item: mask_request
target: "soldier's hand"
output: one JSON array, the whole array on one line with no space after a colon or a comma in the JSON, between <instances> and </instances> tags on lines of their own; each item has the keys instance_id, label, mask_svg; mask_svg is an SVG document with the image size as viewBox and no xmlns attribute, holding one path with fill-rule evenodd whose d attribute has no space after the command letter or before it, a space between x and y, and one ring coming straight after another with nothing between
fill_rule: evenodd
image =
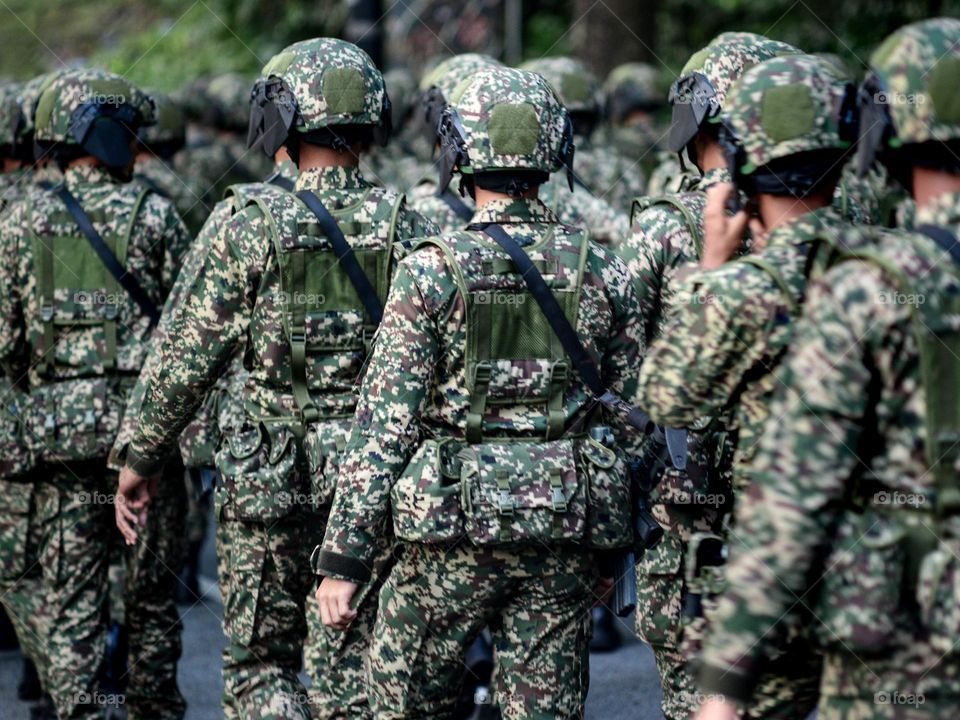
<instances>
[{"instance_id":1,"label":"soldier's hand","mask_svg":"<svg viewBox=\"0 0 960 720\"><path fill-rule=\"evenodd\" d=\"M357 615L357 611L351 608L350 603L358 588L357 583L326 577L322 581L316 592L316 599L319 605L322 623L326 626L345 631Z\"/></svg>"},{"instance_id":2,"label":"soldier's hand","mask_svg":"<svg viewBox=\"0 0 960 720\"><path fill-rule=\"evenodd\" d=\"M730 217L727 212L727 202L735 188L731 183L721 183L707 190L707 202L704 213L704 243L703 254L700 264L705 269L716 268L733 258L740 250L743 244L744 234L751 216L745 209Z\"/></svg>"},{"instance_id":3,"label":"soldier's hand","mask_svg":"<svg viewBox=\"0 0 960 720\"><path fill-rule=\"evenodd\" d=\"M703 703L693 717L693 720L739 720L740 716L738 708L734 705L722 699L713 697L707 700Z\"/></svg>"},{"instance_id":4,"label":"soldier's hand","mask_svg":"<svg viewBox=\"0 0 960 720\"><path fill-rule=\"evenodd\" d=\"M159 475L149 476L141 476L126 466L120 471L118 486L114 504L116 523L127 545L134 545L138 536L136 527L145 527L147 521L148 505L155 494Z\"/></svg>"},{"instance_id":5,"label":"soldier's hand","mask_svg":"<svg viewBox=\"0 0 960 720\"><path fill-rule=\"evenodd\" d=\"M600 607L606 605L611 597L615 582L614 578L610 577L600 577L595 590L596 599L594 603L594 607Z\"/></svg>"}]
</instances>

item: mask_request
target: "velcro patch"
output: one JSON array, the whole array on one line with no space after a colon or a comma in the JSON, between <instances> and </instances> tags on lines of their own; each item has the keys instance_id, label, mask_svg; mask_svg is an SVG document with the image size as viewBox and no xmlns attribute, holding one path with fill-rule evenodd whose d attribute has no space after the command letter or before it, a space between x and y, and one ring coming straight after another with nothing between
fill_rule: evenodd
<instances>
[{"instance_id":1,"label":"velcro patch","mask_svg":"<svg viewBox=\"0 0 960 720\"><path fill-rule=\"evenodd\" d=\"M365 95L364 80L361 72L354 68L332 68L323 73L322 94L327 104L327 111L335 114L348 113L361 113L364 109L364 99Z\"/></svg>"},{"instance_id":2,"label":"velcro patch","mask_svg":"<svg viewBox=\"0 0 960 720\"><path fill-rule=\"evenodd\" d=\"M808 87L800 83L775 87L764 91L761 109L761 124L768 137L775 142L787 141L804 135L814 129L815 117L815 106Z\"/></svg>"},{"instance_id":3,"label":"velcro patch","mask_svg":"<svg viewBox=\"0 0 960 720\"><path fill-rule=\"evenodd\" d=\"M496 105L492 110L488 127L491 146L494 153L500 155L530 155L536 150L540 127L534 107L527 103Z\"/></svg>"},{"instance_id":4,"label":"velcro patch","mask_svg":"<svg viewBox=\"0 0 960 720\"><path fill-rule=\"evenodd\" d=\"M937 122L953 124L960 123L960 95L957 91L957 86L960 81L960 57L952 56L939 60L930 73L929 93L934 106Z\"/></svg>"}]
</instances>

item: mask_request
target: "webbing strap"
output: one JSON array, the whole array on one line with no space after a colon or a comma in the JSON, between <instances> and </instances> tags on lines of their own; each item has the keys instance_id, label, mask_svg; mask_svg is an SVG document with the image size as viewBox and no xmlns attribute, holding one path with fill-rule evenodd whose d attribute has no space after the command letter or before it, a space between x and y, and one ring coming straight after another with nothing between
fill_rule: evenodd
<instances>
[{"instance_id":1,"label":"webbing strap","mask_svg":"<svg viewBox=\"0 0 960 720\"><path fill-rule=\"evenodd\" d=\"M41 321L43 325L43 331L44 353L40 365L39 370L42 375L48 375L52 372L55 362L55 354L54 297L54 258L51 238L40 237L37 244L39 248L39 277L41 304Z\"/></svg>"},{"instance_id":2,"label":"webbing strap","mask_svg":"<svg viewBox=\"0 0 960 720\"><path fill-rule=\"evenodd\" d=\"M497 494L496 508L499 520L499 540L503 543L509 543L512 538L511 524L515 508L515 502L512 496L510 483L508 473L504 470L496 470Z\"/></svg>"},{"instance_id":3,"label":"webbing strap","mask_svg":"<svg viewBox=\"0 0 960 720\"><path fill-rule=\"evenodd\" d=\"M463 200L455 195L448 187L436 194L461 220L468 221L471 219L474 213L463 201Z\"/></svg>"},{"instance_id":4,"label":"webbing strap","mask_svg":"<svg viewBox=\"0 0 960 720\"><path fill-rule=\"evenodd\" d=\"M470 405L466 421L466 438L468 443L475 444L480 443L482 439L482 424L486 409L489 386L492 373L492 368L490 363L478 363L475 369L474 384L474 389L470 397Z\"/></svg>"},{"instance_id":5,"label":"webbing strap","mask_svg":"<svg viewBox=\"0 0 960 720\"><path fill-rule=\"evenodd\" d=\"M565 362L561 361L553 364L550 374L547 408L547 430L546 441L557 440L563 435L565 416L563 409L563 394L569 378L568 368Z\"/></svg>"},{"instance_id":6,"label":"webbing strap","mask_svg":"<svg viewBox=\"0 0 960 720\"><path fill-rule=\"evenodd\" d=\"M133 177L151 191L161 196L169 199L170 195L159 186L153 179L146 175L141 173L137 173Z\"/></svg>"},{"instance_id":7,"label":"webbing strap","mask_svg":"<svg viewBox=\"0 0 960 720\"><path fill-rule=\"evenodd\" d=\"M932 239L940 247L949 254L954 262L960 266L960 243L955 235L943 227L927 224L916 227L917 232L921 233Z\"/></svg>"},{"instance_id":8,"label":"webbing strap","mask_svg":"<svg viewBox=\"0 0 960 720\"><path fill-rule=\"evenodd\" d=\"M794 292L789 286L777 268L771 263L765 259L755 255L747 255L739 258L739 262L750 264L762 270L773 280L780 290L788 305L791 316L796 316L799 312L799 307L794 296Z\"/></svg>"},{"instance_id":9,"label":"webbing strap","mask_svg":"<svg viewBox=\"0 0 960 720\"><path fill-rule=\"evenodd\" d=\"M527 254L499 224L491 223L475 226L490 237L509 255L520 272L528 288L573 364L590 391L599 402L622 417L625 422L646 433L652 432L652 423L647 415L637 408L630 406L606 388L593 361L571 325L558 302Z\"/></svg>"},{"instance_id":10,"label":"webbing strap","mask_svg":"<svg viewBox=\"0 0 960 720\"><path fill-rule=\"evenodd\" d=\"M276 171L265 180L265 183L279 187L288 192L292 192L295 186L294 182L288 178L284 177L279 171Z\"/></svg>"},{"instance_id":11,"label":"webbing strap","mask_svg":"<svg viewBox=\"0 0 960 720\"><path fill-rule=\"evenodd\" d=\"M377 325L382 321L383 308L375 289L361 267L353 251L336 221L315 194L309 190L301 190L295 194L307 206L317 219L326 237L330 241L339 262L358 295L372 321Z\"/></svg>"},{"instance_id":12,"label":"webbing strap","mask_svg":"<svg viewBox=\"0 0 960 720\"><path fill-rule=\"evenodd\" d=\"M143 289L136 277L129 271L124 268L96 230L86 213L75 198L65 186L61 185L56 192L65 205L93 249L105 267L136 303L144 314L150 319L150 328L154 327L160 319L160 311Z\"/></svg>"},{"instance_id":13,"label":"webbing strap","mask_svg":"<svg viewBox=\"0 0 960 720\"><path fill-rule=\"evenodd\" d=\"M289 256L291 278L293 286L287 294L288 310L290 314L291 382L293 395L300 413L302 423L299 429L303 430L303 426L318 419L319 413L310 396L306 374L306 309L305 298L306 269L305 252L292 252Z\"/></svg>"}]
</instances>

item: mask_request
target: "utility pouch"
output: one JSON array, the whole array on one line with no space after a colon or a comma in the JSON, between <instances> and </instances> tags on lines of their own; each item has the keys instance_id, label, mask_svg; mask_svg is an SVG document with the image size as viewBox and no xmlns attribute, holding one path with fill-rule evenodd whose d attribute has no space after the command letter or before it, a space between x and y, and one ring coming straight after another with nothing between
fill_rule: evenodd
<instances>
[{"instance_id":1,"label":"utility pouch","mask_svg":"<svg viewBox=\"0 0 960 720\"><path fill-rule=\"evenodd\" d=\"M431 544L452 542L464 535L464 520L461 505L460 465L457 454L461 444L451 438L440 440L429 439L422 443L391 490L391 503L394 534L399 540Z\"/></svg>"}]
</instances>

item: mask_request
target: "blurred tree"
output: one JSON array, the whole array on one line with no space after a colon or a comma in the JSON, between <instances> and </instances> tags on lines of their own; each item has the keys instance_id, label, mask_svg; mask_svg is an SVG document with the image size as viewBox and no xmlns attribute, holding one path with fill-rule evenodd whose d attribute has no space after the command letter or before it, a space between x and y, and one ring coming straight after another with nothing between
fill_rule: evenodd
<instances>
[{"instance_id":1,"label":"blurred tree","mask_svg":"<svg viewBox=\"0 0 960 720\"><path fill-rule=\"evenodd\" d=\"M575 52L602 78L614 67L628 61L645 60L650 61L655 59L656 29L658 10L664 0L574 0L572 35Z\"/></svg>"}]
</instances>

